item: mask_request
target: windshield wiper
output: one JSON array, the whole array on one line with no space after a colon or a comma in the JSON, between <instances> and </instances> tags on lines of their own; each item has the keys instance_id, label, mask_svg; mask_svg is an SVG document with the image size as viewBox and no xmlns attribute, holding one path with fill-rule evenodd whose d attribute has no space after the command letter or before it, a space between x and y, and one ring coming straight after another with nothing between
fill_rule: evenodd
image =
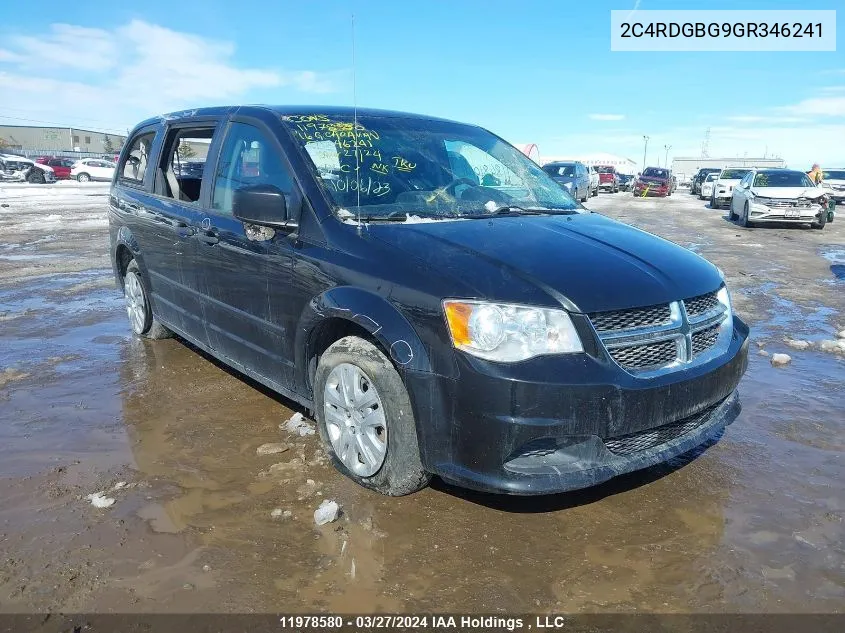
<instances>
[{"instance_id":1,"label":"windshield wiper","mask_svg":"<svg viewBox=\"0 0 845 633\"><path fill-rule=\"evenodd\" d=\"M571 209L548 208L542 207L523 207L515 205L505 205L489 210L485 210L484 212L462 215L462 217L473 218L481 218L495 216L511 216L534 215L565 214L574 214L578 211Z\"/></svg>"}]
</instances>

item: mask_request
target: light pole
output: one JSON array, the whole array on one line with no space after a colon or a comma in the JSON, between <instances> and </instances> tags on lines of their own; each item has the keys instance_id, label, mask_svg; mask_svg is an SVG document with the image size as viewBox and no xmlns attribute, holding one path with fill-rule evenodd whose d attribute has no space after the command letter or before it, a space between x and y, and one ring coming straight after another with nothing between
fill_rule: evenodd
<instances>
[{"instance_id":1,"label":"light pole","mask_svg":"<svg viewBox=\"0 0 845 633\"><path fill-rule=\"evenodd\" d=\"M643 135L644 142L644 146L643 167L643 172L645 169L646 163L647 147L649 136Z\"/></svg>"},{"instance_id":2,"label":"light pole","mask_svg":"<svg viewBox=\"0 0 845 633\"><path fill-rule=\"evenodd\" d=\"M668 151L673 147L670 145L664 145L665 152L664 167L668 168Z\"/></svg>"}]
</instances>

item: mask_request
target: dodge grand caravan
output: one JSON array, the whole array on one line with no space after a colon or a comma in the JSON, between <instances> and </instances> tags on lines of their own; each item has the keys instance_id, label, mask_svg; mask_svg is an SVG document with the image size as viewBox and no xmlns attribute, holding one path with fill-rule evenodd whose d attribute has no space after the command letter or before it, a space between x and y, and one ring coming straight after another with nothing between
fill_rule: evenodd
<instances>
[{"instance_id":1,"label":"dodge grand caravan","mask_svg":"<svg viewBox=\"0 0 845 633\"><path fill-rule=\"evenodd\" d=\"M360 484L388 495L408 494L426 485L432 475L474 489L515 494L545 494L586 487L682 454L718 435L741 410L736 389L746 368L748 327L733 313L723 274L714 265L675 244L586 210L524 154L481 127L414 115L359 108L256 107L201 108L148 120L136 126L122 152L110 195L111 258L134 333L154 339L176 334L232 367L314 412L323 445L338 469ZM185 142L196 148L201 170L181 170L178 147Z\"/></svg>"}]
</instances>

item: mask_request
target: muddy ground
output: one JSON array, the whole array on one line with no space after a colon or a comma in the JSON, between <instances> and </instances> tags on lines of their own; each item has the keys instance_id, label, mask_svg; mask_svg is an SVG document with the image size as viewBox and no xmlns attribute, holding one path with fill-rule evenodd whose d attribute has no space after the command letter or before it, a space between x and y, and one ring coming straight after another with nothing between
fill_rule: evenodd
<instances>
[{"instance_id":1,"label":"muddy ground","mask_svg":"<svg viewBox=\"0 0 845 633\"><path fill-rule=\"evenodd\" d=\"M636 200L629 194L603 194L588 207L668 238L713 260L727 273L737 311L752 325L750 368L740 387L745 411L720 440L669 465L626 476L591 490L541 499L517 499L461 492L438 482L410 498L384 498L355 486L324 463L316 436L295 437L279 429L296 406L242 378L178 340L143 341L131 336L120 294L115 290L107 256L106 186L62 183L51 187L0 186L0 611L286 612L435 611L495 612L708 611L828 612L845 610L845 359L818 346L845 326L845 214L822 231L791 227L742 230L682 190L667 199ZM315 528L312 512L325 497L338 500L344 511L339 522ZM108 509L94 508L85 496L124 483ZM268 441L289 444L286 452L259 457L255 449ZM776 369L765 354L789 352L792 363ZM786 346L786 337L811 341L804 351ZM291 518L271 518L273 509L290 510Z\"/></svg>"}]
</instances>

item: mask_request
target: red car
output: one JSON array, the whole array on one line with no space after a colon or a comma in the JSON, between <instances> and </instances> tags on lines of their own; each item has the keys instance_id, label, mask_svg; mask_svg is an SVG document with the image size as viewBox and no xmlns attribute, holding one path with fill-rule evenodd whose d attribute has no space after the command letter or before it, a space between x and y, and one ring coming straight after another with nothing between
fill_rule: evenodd
<instances>
[{"instance_id":1,"label":"red car","mask_svg":"<svg viewBox=\"0 0 845 633\"><path fill-rule=\"evenodd\" d=\"M641 174L634 185L633 194L636 197L645 197L650 196L665 197L671 195L671 172L667 169L655 167L647 167Z\"/></svg>"},{"instance_id":2,"label":"red car","mask_svg":"<svg viewBox=\"0 0 845 633\"><path fill-rule=\"evenodd\" d=\"M600 180L599 187L601 189L605 189L611 192L615 193L619 191L619 182L617 173L614 166L606 166L598 165L594 168L598 171Z\"/></svg>"},{"instance_id":3,"label":"red car","mask_svg":"<svg viewBox=\"0 0 845 633\"><path fill-rule=\"evenodd\" d=\"M38 163L47 165L53 168L54 173L57 180L66 179L70 179L71 168L75 162L75 160L70 158L56 157L40 157L35 160Z\"/></svg>"}]
</instances>

